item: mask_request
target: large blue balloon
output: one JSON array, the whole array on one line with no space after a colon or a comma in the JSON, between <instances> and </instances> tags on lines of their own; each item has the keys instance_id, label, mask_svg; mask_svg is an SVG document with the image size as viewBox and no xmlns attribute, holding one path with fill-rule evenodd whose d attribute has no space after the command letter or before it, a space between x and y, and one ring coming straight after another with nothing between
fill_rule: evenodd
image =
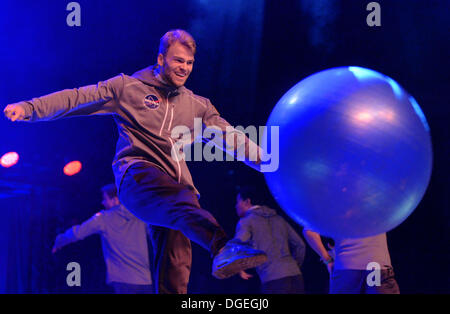
<instances>
[{"instance_id":1,"label":"large blue balloon","mask_svg":"<svg viewBox=\"0 0 450 314\"><path fill-rule=\"evenodd\" d=\"M279 126L279 167L277 171L264 173L266 180L273 195L283 209L298 223L330 237L345 238L365 237L389 231L405 220L418 205L424 194L430 179L432 166L432 148L428 124L417 102L392 79L375 71L359 67L341 67L323 71L307 77L292 88L281 98L273 110L268 121L267 132L274 126ZM265 138L270 140L270 134L265 132ZM271 143L273 153L275 143Z\"/></svg>"}]
</instances>

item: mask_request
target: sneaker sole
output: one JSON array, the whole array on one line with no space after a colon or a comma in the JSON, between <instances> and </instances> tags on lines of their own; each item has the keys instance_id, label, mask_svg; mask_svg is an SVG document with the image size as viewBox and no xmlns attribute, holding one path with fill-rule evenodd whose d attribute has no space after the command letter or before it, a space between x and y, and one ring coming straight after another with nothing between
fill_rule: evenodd
<instances>
[{"instance_id":1,"label":"sneaker sole","mask_svg":"<svg viewBox=\"0 0 450 314\"><path fill-rule=\"evenodd\" d=\"M267 255L263 254L250 257L239 259L223 267L216 270L213 274L213 276L219 279L225 279L234 275L238 273L243 270L256 267L266 262L267 260Z\"/></svg>"}]
</instances>

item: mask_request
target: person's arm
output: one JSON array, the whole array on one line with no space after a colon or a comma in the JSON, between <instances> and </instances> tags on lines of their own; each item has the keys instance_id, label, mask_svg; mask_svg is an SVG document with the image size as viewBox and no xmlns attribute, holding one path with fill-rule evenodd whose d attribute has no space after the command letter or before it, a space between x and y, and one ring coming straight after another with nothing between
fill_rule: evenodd
<instances>
[{"instance_id":1,"label":"person's arm","mask_svg":"<svg viewBox=\"0 0 450 314\"><path fill-rule=\"evenodd\" d=\"M331 273L332 269L334 265L334 260L332 256L331 256L324 246L320 235L316 232L307 229L303 229L303 234L306 240L313 250L319 255L321 259L326 265L330 273Z\"/></svg>"},{"instance_id":2,"label":"person's arm","mask_svg":"<svg viewBox=\"0 0 450 314\"><path fill-rule=\"evenodd\" d=\"M250 139L241 131L234 128L224 119L220 115L216 109L208 99L206 105L207 107L202 119L207 129L204 133L208 134L209 133L214 134L219 130L222 134L223 141L218 142L217 140L212 139L212 141L216 146L224 151L238 160L242 161L257 171L261 171L261 162L262 150L255 142ZM257 141L257 137L253 140Z\"/></svg>"},{"instance_id":3,"label":"person's arm","mask_svg":"<svg viewBox=\"0 0 450 314\"><path fill-rule=\"evenodd\" d=\"M252 235L251 226L247 220L248 219L240 219L236 227L236 230L234 238L235 239L243 243L248 243L252 240Z\"/></svg>"},{"instance_id":4,"label":"person's arm","mask_svg":"<svg viewBox=\"0 0 450 314\"><path fill-rule=\"evenodd\" d=\"M123 89L124 81L123 74L94 85L90 85L73 89L67 89L30 100L7 105L4 110L5 116L12 121L47 121L67 117L88 115L95 114L104 114L113 113L118 105L117 101Z\"/></svg>"},{"instance_id":5,"label":"person's arm","mask_svg":"<svg viewBox=\"0 0 450 314\"><path fill-rule=\"evenodd\" d=\"M236 239L241 242L246 243L250 241L252 237L251 228L250 224L244 219L241 219L238 223L236 227L236 231L234 239ZM254 276L250 274L243 270L239 272L239 276L244 280L248 280Z\"/></svg>"},{"instance_id":6,"label":"person's arm","mask_svg":"<svg viewBox=\"0 0 450 314\"><path fill-rule=\"evenodd\" d=\"M52 249L52 253L54 253L63 247L69 244L83 239L90 235L97 233L103 232L104 228L103 215L104 215L101 211L92 217L88 220L84 222L80 225L76 225L70 228L65 232L61 234L57 235L54 245Z\"/></svg>"},{"instance_id":7,"label":"person's arm","mask_svg":"<svg viewBox=\"0 0 450 314\"><path fill-rule=\"evenodd\" d=\"M293 228L286 222L287 229L288 233L288 238L289 246L291 250L292 254L296 260L298 265L300 266L303 264L305 256L306 246L303 240Z\"/></svg>"}]
</instances>

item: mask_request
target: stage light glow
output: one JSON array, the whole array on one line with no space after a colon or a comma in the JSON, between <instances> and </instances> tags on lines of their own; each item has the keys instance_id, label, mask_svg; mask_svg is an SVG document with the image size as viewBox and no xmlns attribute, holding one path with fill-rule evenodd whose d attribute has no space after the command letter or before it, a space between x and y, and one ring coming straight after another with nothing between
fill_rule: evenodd
<instances>
[{"instance_id":1,"label":"stage light glow","mask_svg":"<svg viewBox=\"0 0 450 314\"><path fill-rule=\"evenodd\" d=\"M72 161L65 165L64 170L63 170L65 175L72 176L80 172L82 168L82 165L80 161Z\"/></svg>"},{"instance_id":2,"label":"stage light glow","mask_svg":"<svg viewBox=\"0 0 450 314\"><path fill-rule=\"evenodd\" d=\"M14 152L8 152L1 157L0 162L1 165L6 168L12 167L18 163L19 157L18 153Z\"/></svg>"}]
</instances>

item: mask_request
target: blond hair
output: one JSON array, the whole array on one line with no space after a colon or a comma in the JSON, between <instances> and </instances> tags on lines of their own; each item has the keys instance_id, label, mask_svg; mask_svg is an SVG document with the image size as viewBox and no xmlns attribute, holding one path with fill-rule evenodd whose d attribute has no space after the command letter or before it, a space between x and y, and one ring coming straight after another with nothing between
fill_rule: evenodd
<instances>
[{"instance_id":1,"label":"blond hair","mask_svg":"<svg viewBox=\"0 0 450 314\"><path fill-rule=\"evenodd\" d=\"M174 29L176 30L171 30L167 32L161 37L160 42L159 49L159 53L165 56L170 46L176 42L178 42L186 47L194 54L196 53L196 43L192 35L187 32L181 29Z\"/></svg>"}]
</instances>

